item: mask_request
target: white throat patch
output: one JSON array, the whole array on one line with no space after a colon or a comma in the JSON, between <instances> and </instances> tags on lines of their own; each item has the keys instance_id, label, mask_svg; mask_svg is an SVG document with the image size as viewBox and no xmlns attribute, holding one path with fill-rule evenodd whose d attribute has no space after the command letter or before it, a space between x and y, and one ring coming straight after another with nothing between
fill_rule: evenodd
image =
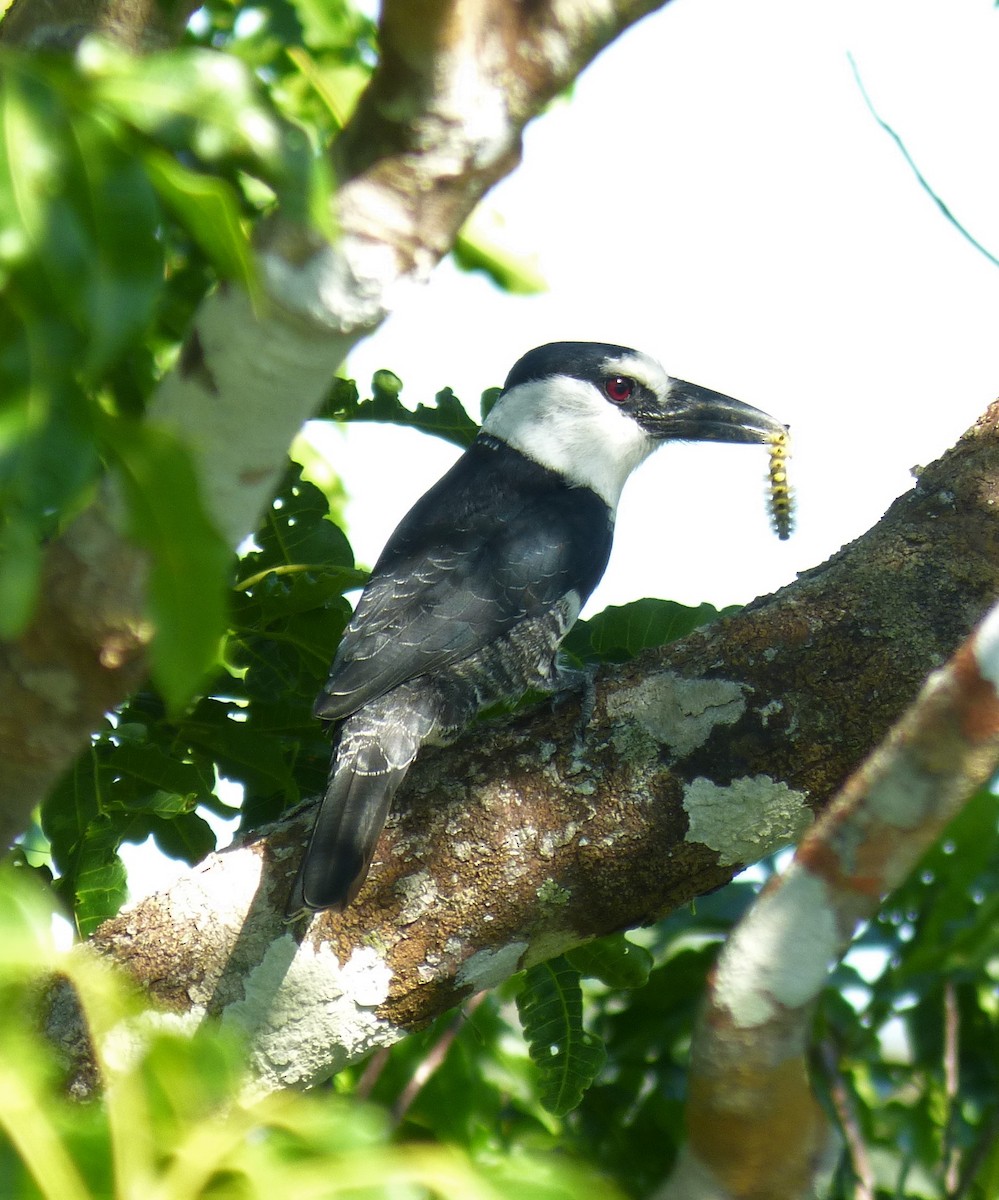
<instances>
[{"instance_id":1,"label":"white throat patch","mask_svg":"<svg viewBox=\"0 0 999 1200\"><path fill-rule=\"evenodd\" d=\"M600 496L614 513L627 477L660 443L645 432L631 416L617 408L592 383L569 376L557 376L531 381L515 386L499 399L481 428L538 463L562 475L571 485L587 487ZM644 382L648 374L648 363L642 360L643 371L634 369L640 364L629 359L613 364L612 370L639 377Z\"/></svg>"}]
</instances>

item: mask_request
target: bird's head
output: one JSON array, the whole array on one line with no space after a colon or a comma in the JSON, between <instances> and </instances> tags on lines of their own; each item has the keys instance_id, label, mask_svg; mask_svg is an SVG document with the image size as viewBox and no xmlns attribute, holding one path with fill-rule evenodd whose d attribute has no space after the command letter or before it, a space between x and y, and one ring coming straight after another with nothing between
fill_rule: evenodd
<instances>
[{"instance_id":1,"label":"bird's head","mask_svg":"<svg viewBox=\"0 0 999 1200\"><path fill-rule=\"evenodd\" d=\"M765 444L786 433L785 426L759 409L712 390L670 377L656 360L640 352L613 344L582 342L549 343L528 352L511 369L502 392L483 424L483 431L566 478L573 485L590 487L614 509L630 472L665 441L710 441Z\"/></svg>"}]
</instances>

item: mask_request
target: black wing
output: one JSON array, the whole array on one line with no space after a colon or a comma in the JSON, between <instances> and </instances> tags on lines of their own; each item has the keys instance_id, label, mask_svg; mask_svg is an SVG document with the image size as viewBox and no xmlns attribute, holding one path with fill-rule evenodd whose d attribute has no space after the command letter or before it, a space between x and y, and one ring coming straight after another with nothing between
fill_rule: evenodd
<instances>
[{"instance_id":1,"label":"black wing","mask_svg":"<svg viewBox=\"0 0 999 1200\"><path fill-rule=\"evenodd\" d=\"M334 660L328 680L315 706L316 716L337 721L406 680L468 657L527 617L544 614L573 590L583 603L604 572L612 541L612 516L604 501L586 488L570 488L561 477L492 439L480 439L416 504L390 538L361 597Z\"/></svg>"}]
</instances>

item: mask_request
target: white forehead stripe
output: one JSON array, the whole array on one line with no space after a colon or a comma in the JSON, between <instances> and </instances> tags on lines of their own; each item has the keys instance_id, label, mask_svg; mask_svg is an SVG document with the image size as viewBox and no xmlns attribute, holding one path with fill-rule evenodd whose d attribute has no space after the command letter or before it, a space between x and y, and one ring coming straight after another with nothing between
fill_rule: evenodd
<instances>
[{"instance_id":1,"label":"white forehead stripe","mask_svg":"<svg viewBox=\"0 0 999 1200\"><path fill-rule=\"evenodd\" d=\"M630 354L615 358L611 357L605 360L603 365L607 372L633 378L660 397L665 397L670 388L670 378L660 364L649 356L636 354Z\"/></svg>"},{"instance_id":2,"label":"white forehead stripe","mask_svg":"<svg viewBox=\"0 0 999 1200\"><path fill-rule=\"evenodd\" d=\"M559 375L518 384L500 397L481 428L529 458L563 476L571 485L586 487L597 493L614 513L627 477L659 444L644 431L632 417L613 405L595 384L571 376ZM644 360L628 358L614 361L642 367ZM619 371L644 380L648 373L647 363L642 373ZM618 373L618 365L610 366L611 373Z\"/></svg>"}]
</instances>

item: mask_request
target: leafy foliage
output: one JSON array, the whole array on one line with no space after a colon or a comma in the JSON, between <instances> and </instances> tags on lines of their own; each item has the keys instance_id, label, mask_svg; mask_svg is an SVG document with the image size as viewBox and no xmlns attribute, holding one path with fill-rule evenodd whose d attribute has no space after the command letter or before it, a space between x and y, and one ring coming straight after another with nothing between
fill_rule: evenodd
<instances>
[{"instance_id":1,"label":"leafy foliage","mask_svg":"<svg viewBox=\"0 0 999 1200\"><path fill-rule=\"evenodd\" d=\"M0 151L0 459L0 633L13 637L30 618L38 586L41 540L72 518L97 484L103 464L118 481L136 539L151 551L150 612L159 633L152 660L155 680L173 708L185 703L214 660L225 628L223 588L230 555L204 514L187 452L178 440L138 419L155 379L157 357L174 350L186 316L209 281L202 264L253 289L253 263L244 215L254 211L245 184L252 180L305 216L328 211L326 182L302 133L282 120L247 70L235 60L200 48L134 60L96 42L85 45L74 66L3 52L0 74L0 115L6 135ZM179 280L167 296L165 267Z\"/></svg>"},{"instance_id":2,"label":"leafy foliage","mask_svg":"<svg viewBox=\"0 0 999 1200\"><path fill-rule=\"evenodd\" d=\"M853 953L835 972L820 1015L817 1073L828 1092L844 1096L860 1137L871 1149L871 1166L879 1197L899 1195L935 1199L953 1194L956 1179L964 1179L969 1197L994 1196L999 1163L997 1143L999 1080L999 933L996 922L996 896L999 889L999 840L996 795L985 791L974 799L860 938ZM851 1195L859 1165L848 1157L841 1166L838 1195Z\"/></svg>"},{"instance_id":3,"label":"leafy foliage","mask_svg":"<svg viewBox=\"0 0 999 1200\"><path fill-rule=\"evenodd\" d=\"M625 661L648 649L667 644L687 635L696 628L737 610L730 608L720 611L710 604L704 603L694 608L670 601L646 597L623 606L611 606L587 621L577 622L563 643L564 649L580 658L606 662Z\"/></svg>"},{"instance_id":4,"label":"leafy foliage","mask_svg":"<svg viewBox=\"0 0 999 1200\"><path fill-rule=\"evenodd\" d=\"M560 1117L575 1108L605 1062L604 1047L583 1029L580 975L563 956L532 967L525 973L523 987L517 996L517 1006L532 1059L538 1068L541 1082L540 1099L545 1108Z\"/></svg>"},{"instance_id":5,"label":"leafy foliage","mask_svg":"<svg viewBox=\"0 0 999 1200\"><path fill-rule=\"evenodd\" d=\"M369 421L393 424L416 429L443 439L464 448L469 446L478 432L478 427L449 387L437 393L434 407L421 404L414 410L407 409L400 400L402 381L391 372L384 370L376 373L372 382L372 395L370 399L359 401L356 387L351 381L337 380L324 407L322 415L341 421Z\"/></svg>"},{"instance_id":6,"label":"leafy foliage","mask_svg":"<svg viewBox=\"0 0 999 1200\"><path fill-rule=\"evenodd\" d=\"M324 149L351 112L377 54L375 27L343 0L210 1L196 15L183 50L133 60L89 42L74 63L2 54L0 69L0 638L23 630L37 598L42 541L65 527L107 478L120 489L133 532L154 560L150 613L159 628L153 683L112 715L39 816L58 873L57 894L84 936L118 908L127 891L120 844L152 836L165 853L194 864L214 846L211 813L256 826L322 786L329 747L310 710L350 609L344 594L364 581L344 535L329 518L327 499L292 464L254 542L235 564L203 513L183 445L144 419L146 403L206 291L220 278L256 292L252 229L274 204L329 233ZM680 1146L690 1030L718 945L757 889L745 878L651 929L576 948L337 1078L336 1095L244 1102L241 1046L206 1026L192 1041L87 962L52 951L47 906L32 893L22 850L16 880L0 876L0 1094L0 1177L12 1197L354 1195L564 1197L650 1194ZM888 1197L989 1199L999 1192L999 1040L996 801L982 795L837 968L817 1017L816 1081L852 1137L832 1195ZM36 1034L41 980L63 973L78 987L109 1083L104 1104L68 1105L62 1098L64 1068ZM686 633L719 613L650 599L605 613L574 629L566 648L582 659L621 660ZM447 388L413 412L400 403L400 381L385 371L363 401L352 383L335 382L324 414L332 419L398 422L466 446L477 425ZM513 291L530 291L539 281L472 224L462 232L455 259ZM113 1057L113 1029L139 1031L129 1057ZM222 780L242 786L239 811L223 799ZM347 1097L367 1094L378 1109Z\"/></svg>"},{"instance_id":7,"label":"leafy foliage","mask_svg":"<svg viewBox=\"0 0 999 1200\"><path fill-rule=\"evenodd\" d=\"M350 611L342 593L364 582L344 534L329 520L327 499L291 465L255 540L239 562L239 580L230 598L229 630L220 654L224 662L202 697L188 710L174 716L156 692L140 692L122 707L44 804L41 822L60 876L57 887L84 935L119 908L125 894L124 872L118 853L121 843L153 837L164 853L194 864L215 848L215 838L198 807L226 817L238 814L216 795L216 779L225 778L243 785L242 818L253 826L276 816L283 808L322 788L330 749L310 710Z\"/></svg>"},{"instance_id":8,"label":"leafy foliage","mask_svg":"<svg viewBox=\"0 0 999 1200\"><path fill-rule=\"evenodd\" d=\"M233 1034L205 1024L192 1033L153 1013L106 968L84 956L59 954L51 947L50 914L45 897L19 871L0 872L0 991L6 1018L0 1027L0 1172L5 1197L82 1200L97 1196L163 1196L175 1200L215 1197L265 1198L284 1195L437 1197L441 1200L569 1200L600 1181L582 1167L529 1155L508 1156L502 1163L480 1163L455 1148L393 1143L386 1116L375 1109L329 1096L274 1095L261 1100L244 1099L246 1055ZM38 1032L44 984L54 975L73 984L105 1084L102 1103L70 1101L63 1096L65 1066Z\"/></svg>"}]
</instances>

